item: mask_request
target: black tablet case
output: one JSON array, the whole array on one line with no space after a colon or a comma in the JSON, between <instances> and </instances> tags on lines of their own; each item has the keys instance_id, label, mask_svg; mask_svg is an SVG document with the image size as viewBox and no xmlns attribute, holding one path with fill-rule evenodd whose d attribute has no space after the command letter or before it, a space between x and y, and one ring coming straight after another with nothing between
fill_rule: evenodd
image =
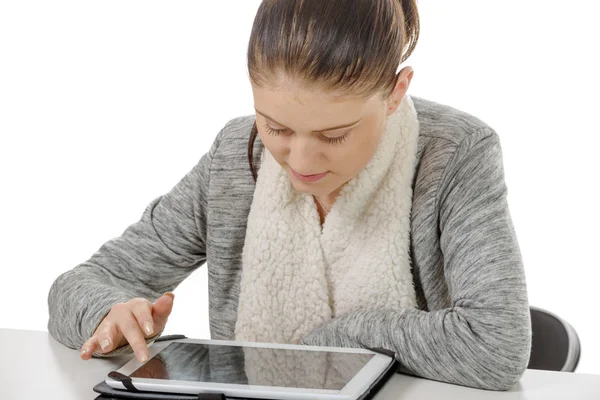
<instances>
[{"instance_id":1,"label":"black tablet case","mask_svg":"<svg viewBox=\"0 0 600 400\"><path fill-rule=\"evenodd\" d=\"M110 374L116 379L121 380L129 390L116 389L108 385L104 380L94 386L93 390L100 394L95 400L115 400L126 399L149 400L215 400L238 399L246 399L237 397L227 397L220 393L201 393L196 395L171 393L141 391L137 391L127 376L114 372ZM378 348L368 348L372 351L389 356L394 360L389 367L371 386L358 400L367 400L372 399L394 374L398 371L399 363L395 358L395 353L386 349ZM170 335L170 336L158 338L156 342L163 341L187 338L182 335ZM271 399L251 399L254 400L273 400Z\"/></svg>"}]
</instances>

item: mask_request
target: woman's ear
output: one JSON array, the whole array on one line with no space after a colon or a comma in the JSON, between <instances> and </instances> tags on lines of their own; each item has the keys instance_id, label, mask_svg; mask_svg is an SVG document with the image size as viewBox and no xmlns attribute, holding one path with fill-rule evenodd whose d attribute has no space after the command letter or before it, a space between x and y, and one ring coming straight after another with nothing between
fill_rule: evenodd
<instances>
[{"instance_id":1,"label":"woman's ear","mask_svg":"<svg viewBox=\"0 0 600 400\"><path fill-rule=\"evenodd\" d=\"M398 77L393 91L388 100L387 107L387 115L392 114L396 110L405 94L407 92L414 73L414 69L408 65L398 73Z\"/></svg>"}]
</instances>

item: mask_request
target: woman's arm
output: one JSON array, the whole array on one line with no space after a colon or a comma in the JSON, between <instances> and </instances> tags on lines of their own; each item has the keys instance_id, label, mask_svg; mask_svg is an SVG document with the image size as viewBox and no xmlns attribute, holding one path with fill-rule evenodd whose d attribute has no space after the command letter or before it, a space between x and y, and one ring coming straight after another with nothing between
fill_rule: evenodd
<instances>
[{"instance_id":1,"label":"woman's arm","mask_svg":"<svg viewBox=\"0 0 600 400\"><path fill-rule=\"evenodd\" d=\"M206 212L211 160L217 149L223 132L227 129L227 124L217 136L211 148L200 160L169 192L151 201L138 221L127 227L121 236L107 241L91 258L59 276L52 285L48 296L49 314L48 330L55 339L71 348L78 348L90 337L114 304L128 301L135 297L142 297L154 301L167 291L171 291L185 278L206 261Z\"/></svg>"},{"instance_id":2,"label":"woman's arm","mask_svg":"<svg viewBox=\"0 0 600 400\"><path fill-rule=\"evenodd\" d=\"M531 324L524 271L520 252L507 204L501 149L498 136L489 129L469 136L459 145L441 180L438 195L441 251L444 259L444 272L452 304L450 308L430 311L406 310L357 311L338 318L328 325L315 331L302 341L306 344L367 347L384 347L395 351L404 372L431 379L491 390L508 390L520 379L528 364L531 346Z\"/></svg>"}]
</instances>

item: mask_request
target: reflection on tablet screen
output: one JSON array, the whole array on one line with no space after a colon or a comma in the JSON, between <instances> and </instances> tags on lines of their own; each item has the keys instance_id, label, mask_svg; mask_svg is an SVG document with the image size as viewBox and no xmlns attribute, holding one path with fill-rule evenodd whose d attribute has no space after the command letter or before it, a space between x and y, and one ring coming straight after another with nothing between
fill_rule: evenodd
<instances>
[{"instance_id":1,"label":"reflection on tablet screen","mask_svg":"<svg viewBox=\"0 0 600 400\"><path fill-rule=\"evenodd\" d=\"M194 343L172 343L130 375L132 377L235 384L319 389L340 390L371 360L373 354L344 353L250 347L230 346Z\"/></svg>"}]
</instances>

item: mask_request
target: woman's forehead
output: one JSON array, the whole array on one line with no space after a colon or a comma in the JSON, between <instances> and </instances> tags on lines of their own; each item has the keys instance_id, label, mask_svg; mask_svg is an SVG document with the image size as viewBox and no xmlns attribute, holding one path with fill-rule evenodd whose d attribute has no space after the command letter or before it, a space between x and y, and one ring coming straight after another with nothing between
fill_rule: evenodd
<instances>
[{"instance_id":1,"label":"woman's forehead","mask_svg":"<svg viewBox=\"0 0 600 400\"><path fill-rule=\"evenodd\" d=\"M372 108L364 102L358 103L336 103L318 102L303 104L298 103L290 98L284 99L282 98L265 96L261 99L255 98L255 102L254 106L256 113L279 127L318 132L345 128L354 125L364 118L373 113Z\"/></svg>"},{"instance_id":2,"label":"woman's forehead","mask_svg":"<svg viewBox=\"0 0 600 400\"><path fill-rule=\"evenodd\" d=\"M363 114L376 105L376 96L367 99L354 96L347 96L333 95L327 91L314 89L281 87L277 89L253 86L254 105L255 109L264 115L281 122L278 118L289 113L309 113L314 115L325 114Z\"/></svg>"}]
</instances>

